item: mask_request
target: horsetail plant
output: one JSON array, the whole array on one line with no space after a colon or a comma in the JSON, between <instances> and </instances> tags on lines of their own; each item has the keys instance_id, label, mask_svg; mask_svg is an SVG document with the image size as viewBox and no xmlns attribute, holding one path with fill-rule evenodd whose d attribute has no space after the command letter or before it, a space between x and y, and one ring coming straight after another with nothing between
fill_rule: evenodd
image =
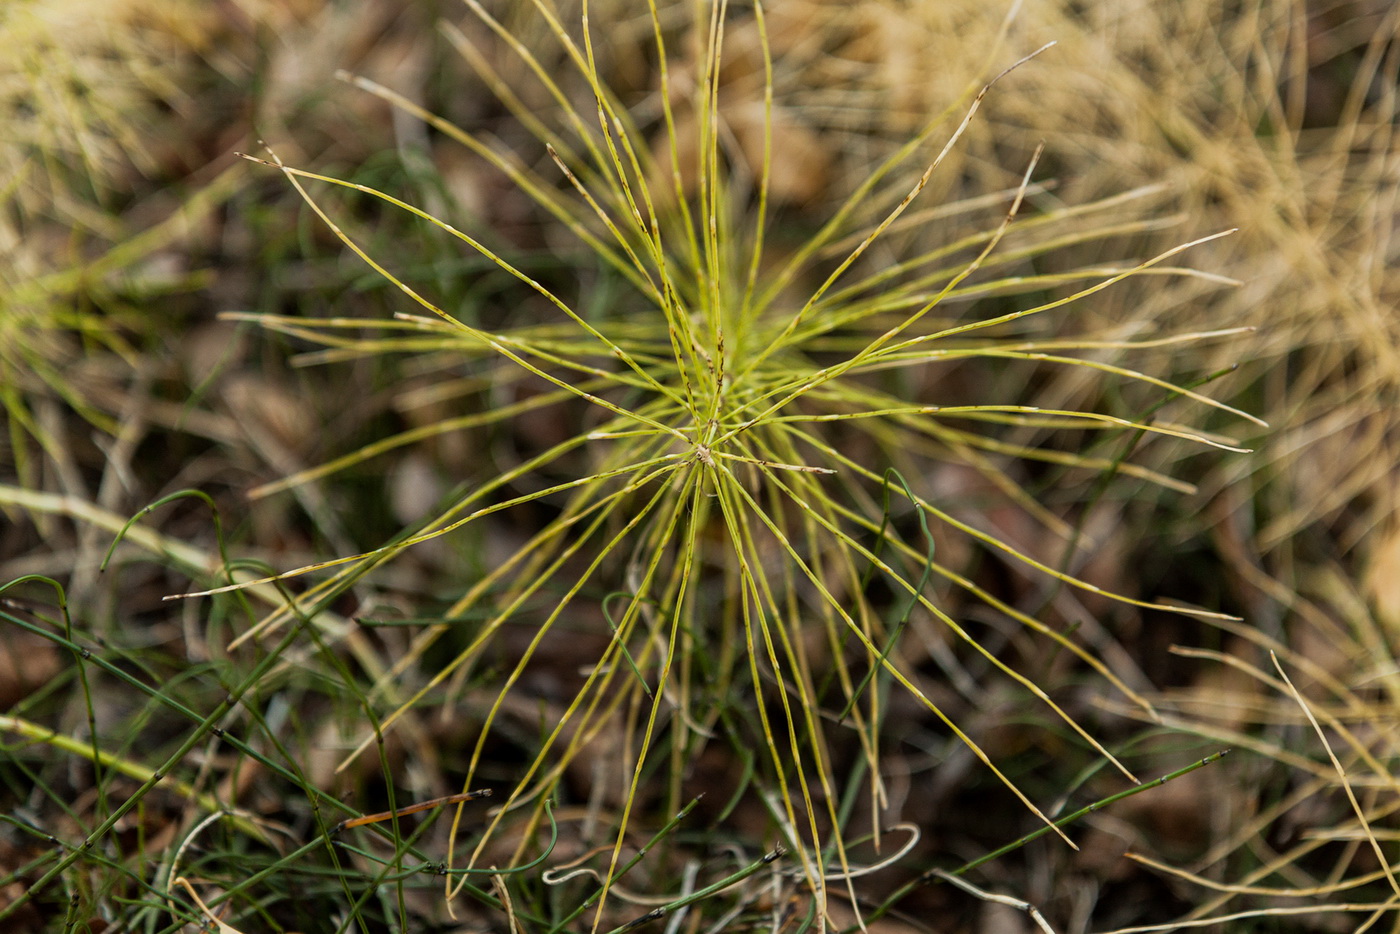
<instances>
[{"instance_id":1,"label":"horsetail plant","mask_svg":"<svg viewBox=\"0 0 1400 934\"><path fill-rule=\"evenodd\" d=\"M382 730L429 703L454 708L485 673L502 630L528 615L534 628L528 645L494 683L465 771L471 789L543 646L573 617L606 617L610 637L517 780L471 854L449 863L476 866L508 810L531 807L538 826L567 769L593 743L620 734L619 795L596 927L639 799L658 796L673 813L685 803L684 773L709 742L759 750L752 779L824 928L827 886L852 879L836 741L855 744L876 836L887 804L881 759L890 690L904 690L1051 829L1055 825L936 701L905 657L901 635L940 630L1031 695L1125 774L1129 773L1032 677L994 652L946 609L935 593L960 591L1075 657L1133 703L1147 704L1079 641L991 594L892 517L940 523L988 552L1073 587L1104 593L971 522L929 492L920 474L940 460L966 464L1057 533L1066 523L1031 497L1005 466L1010 458L1124 474L1180 490L1182 482L1138 467L1001 439L999 428L1148 433L1240 452L1228 439L1171 424L993 398L966 405L907 398L898 377L985 360L1003 365L1076 367L1254 420L1197 392L1105 358L1120 352L1219 337L1225 331L1135 342L1119 336L1064 338L1031 328L1131 276L1202 275L1168 262L1218 233L1125 265L1054 272L1026 268L1063 246L1125 236L1158 224L1152 217L1122 222L1119 211L1149 193L1027 212L1039 193L1034 162L1001 198L1001 219L965 236L939 236L935 213L910 210L949 158L991 87L1044 49L981 81L876 168L800 247L772 247L774 72L763 5L695 4L696 68L687 82L672 74L668 17L648 3L660 87L646 121L608 89L585 2L580 30L570 32L544 0L533 3L565 59L591 92L591 106L577 106L545 61L473 0L466 2L556 104L555 122L533 111L462 31L448 36L538 142L535 151L511 153L363 77L349 80L473 151L508 178L627 284L628 293L604 316L534 278L482 233L458 227L389 193L284 164L270 148L258 162L277 168L343 243L418 307L384 322L256 316L265 327L326 346L318 360L412 351L476 366L499 385L529 388L523 399L395 436L258 490L267 496L439 433L489 429L531 412L587 410L574 434L471 488L419 529L373 551L293 569L267 581L327 571L298 598L298 613L315 613L409 547L527 504L549 504L553 516L478 580L378 680L370 698L389 708ZM545 309L539 322L492 329L447 310L376 258L333 218L312 186L346 188L423 219L516 279ZM750 172L726 140L721 92L725 39L736 28L752 29L762 50L764 139ZM263 638L293 619L291 610L272 613L242 638ZM443 663L435 645L450 634L463 646ZM1149 601L1105 594L1129 606L1165 608Z\"/></svg>"}]
</instances>

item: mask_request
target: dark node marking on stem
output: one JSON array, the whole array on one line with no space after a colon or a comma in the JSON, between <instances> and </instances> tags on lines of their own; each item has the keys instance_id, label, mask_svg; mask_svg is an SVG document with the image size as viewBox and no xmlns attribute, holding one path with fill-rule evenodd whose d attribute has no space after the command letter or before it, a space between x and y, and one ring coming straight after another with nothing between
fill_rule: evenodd
<instances>
[{"instance_id":1,"label":"dark node marking on stem","mask_svg":"<svg viewBox=\"0 0 1400 934\"><path fill-rule=\"evenodd\" d=\"M619 930L627 931L663 917L666 912L665 908L656 908L646 914L630 921Z\"/></svg>"}]
</instances>

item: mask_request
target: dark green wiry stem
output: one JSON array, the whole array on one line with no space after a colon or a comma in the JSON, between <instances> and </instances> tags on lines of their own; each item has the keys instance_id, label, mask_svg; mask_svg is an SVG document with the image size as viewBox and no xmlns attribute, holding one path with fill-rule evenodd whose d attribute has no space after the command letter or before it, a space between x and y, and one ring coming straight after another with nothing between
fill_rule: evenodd
<instances>
[{"instance_id":1,"label":"dark green wiry stem","mask_svg":"<svg viewBox=\"0 0 1400 934\"><path fill-rule=\"evenodd\" d=\"M1032 832L952 871L948 875L959 876L1016 850L1044 835L1072 824L1089 814L1124 799L1163 785L1219 760L1229 753L1228 749L1215 753L1156 779L1133 787L1098 800L1070 814ZM938 880L938 875L933 870L921 874L894 892L869 915L864 918L868 924L887 913L899 902L920 886ZM855 928L849 928L842 934L850 934Z\"/></svg>"}]
</instances>

